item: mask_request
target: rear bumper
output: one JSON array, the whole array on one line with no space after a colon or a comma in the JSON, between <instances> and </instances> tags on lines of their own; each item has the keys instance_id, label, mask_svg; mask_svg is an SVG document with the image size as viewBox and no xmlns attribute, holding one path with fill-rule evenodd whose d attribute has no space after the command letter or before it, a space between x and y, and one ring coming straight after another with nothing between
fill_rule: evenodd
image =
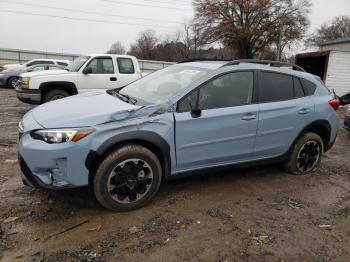
<instances>
[{"instance_id":1,"label":"rear bumper","mask_svg":"<svg viewBox=\"0 0 350 262\"><path fill-rule=\"evenodd\" d=\"M20 88L16 88L16 94L18 99L25 103L34 104L40 104L41 102L41 90L26 89Z\"/></svg>"}]
</instances>

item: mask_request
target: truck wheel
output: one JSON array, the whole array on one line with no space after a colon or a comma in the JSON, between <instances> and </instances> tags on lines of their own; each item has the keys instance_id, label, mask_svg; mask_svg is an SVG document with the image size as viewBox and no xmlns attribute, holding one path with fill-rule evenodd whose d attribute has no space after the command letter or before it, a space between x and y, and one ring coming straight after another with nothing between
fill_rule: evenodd
<instances>
[{"instance_id":1,"label":"truck wheel","mask_svg":"<svg viewBox=\"0 0 350 262\"><path fill-rule=\"evenodd\" d=\"M324 148L323 141L320 136L314 133L309 132L302 135L294 145L288 161L285 166L285 170L290 173L300 175L309 173L315 170L315 169L319 164L321 160Z\"/></svg>"},{"instance_id":2,"label":"truck wheel","mask_svg":"<svg viewBox=\"0 0 350 262\"><path fill-rule=\"evenodd\" d=\"M18 80L18 78L16 77L10 77L7 82L7 86L10 88L16 88Z\"/></svg>"},{"instance_id":3,"label":"truck wheel","mask_svg":"<svg viewBox=\"0 0 350 262\"><path fill-rule=\"evenodd\" d=\"M94 192L97 199L101 205L108 209L115 211L126 211L139 208L143 206L153 198L157 192L160 186L162 175L162 169L159 161L155 154L146 148L139 145L131 144L117 149L109 154L101 163L97 169L94 180Z\"/></svg>"},{"instance_id":4,"label":"truck wheel","mask_svg":"<svg viewBox=\"0 0 350 262\"><path fill-rule=\"evenodd\" d=\"M48 102L64 98L69 96L69 93L64 90L56 89L49 91L45 94L44 98L44 102Z\"/></svg>"}]
</instances>

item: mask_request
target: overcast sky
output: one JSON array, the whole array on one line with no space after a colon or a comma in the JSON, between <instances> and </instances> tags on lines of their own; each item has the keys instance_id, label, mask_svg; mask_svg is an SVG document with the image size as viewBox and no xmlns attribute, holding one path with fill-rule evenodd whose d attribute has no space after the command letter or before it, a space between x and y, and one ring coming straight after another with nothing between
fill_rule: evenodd
<instances>
[{"instance_id":1,"label":"overcast sky","mask_svg":"<svg viewBox=\"0 0 350 262\"><path fill-rule=\"evenodd\" d=\"M111 44L115 41L120 41L128 48L130 43L135 40L139 32L149 28L155 30L159 36L171 35L180 27L185 20L190 20L193 16L193 11L190 0L58 0L0 0L0 47L33 50L83 54L88 53L99 53L107 51ZM312 13L310 14L311 30L339 15L350 15L350 0L313 0Z\"/></svg>"}]
</instances>

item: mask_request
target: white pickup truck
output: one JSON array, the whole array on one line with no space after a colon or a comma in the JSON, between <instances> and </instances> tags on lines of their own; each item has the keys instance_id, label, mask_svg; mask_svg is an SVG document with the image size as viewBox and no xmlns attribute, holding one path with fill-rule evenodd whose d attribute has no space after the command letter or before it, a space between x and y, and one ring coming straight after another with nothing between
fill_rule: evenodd
<instances>
[{"instance_id":1,"label":"white pickup truck","mask_svg":"<svg viewBox=\"0 0 350 262\"><path fill-rule=\"evenodd\" d=\"M25 73L21 75L16 91L17 96L22 102L33 104L39 104L77 94L85 91L89 91L101 89L110 89L122 87L142 77L141 72L137 59L133 56L121 55L99 54L93 55L82 56L76 59L67 67L67 71L57 70L53 70L49 72L35 72Z\"/></svg>"}]
</instances>

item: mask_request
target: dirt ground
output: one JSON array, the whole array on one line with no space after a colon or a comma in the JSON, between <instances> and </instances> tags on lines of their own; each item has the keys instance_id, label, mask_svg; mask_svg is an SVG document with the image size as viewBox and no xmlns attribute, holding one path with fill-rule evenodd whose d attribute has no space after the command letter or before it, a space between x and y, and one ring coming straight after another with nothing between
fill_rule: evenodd
<instances>
[{"instance_id":1,"label":"dirt ground","mask_svg":"<svg viewBox=\"0 0 350 262\"><path fill-rule=\"evenodd\" d=\"M40 256L44 256L44 261L306 261L350 261L350 135L343 130L342 118L344 114L344 109L340 110L341 122L340 132L335 146L326 154L319 169L313 174L306 176L295 176L282 173L277 166L265 166L256 168L231 170L220 173L211 173L164 183L153 202L141 209L126 213L112 213L101 208L87 190L79 190L59 192L49 192L30 188L22 184L16 159L17 124L23 114L31 108L16 99L14 90L0 88L0 261L31 261L30 258L40 260Z\"/></svg>"}]
</instances>

